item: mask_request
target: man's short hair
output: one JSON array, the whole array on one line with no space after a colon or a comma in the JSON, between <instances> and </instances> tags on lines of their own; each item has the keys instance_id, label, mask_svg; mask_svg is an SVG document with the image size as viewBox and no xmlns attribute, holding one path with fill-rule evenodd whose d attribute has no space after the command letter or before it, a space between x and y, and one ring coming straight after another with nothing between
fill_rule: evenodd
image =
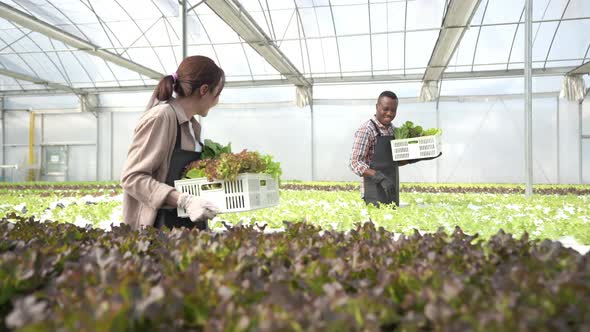
<instances>
[{"instance_id":1,"label":"man's short hair","mask_svg":"<svg viewBox=\"0 0 590 332\"><path fill-rule=\"evenodd\" d=\"M394 92L390 91L384 91L379 95L378 99L378 103L380 101L382 97L387 97L396 100L398 99L397 95Z\"/></svg>"}]
</instances>

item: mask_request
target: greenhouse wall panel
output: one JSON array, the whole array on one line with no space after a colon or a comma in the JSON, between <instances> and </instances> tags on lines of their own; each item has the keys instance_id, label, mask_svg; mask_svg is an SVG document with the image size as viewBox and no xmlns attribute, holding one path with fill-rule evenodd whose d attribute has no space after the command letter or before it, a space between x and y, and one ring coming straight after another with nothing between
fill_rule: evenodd
<instances>
[{"instance_id":1,"label":"greenhouse wall panel","mask_svg":"<svg viewBox=\"0 0 590 332\"><path fill-rule=\"evenodd\" d=\"M397 127L409 120L426 128L439 127L443 130L443 157L435 161L427 161L400 168L401 182L524 182L524 102L521 98L509 96L504 97L466 96L453 101L441 100L439 104L439 126L437 122L436 102L421 103L402 97L394 123ZM275 102L265 103L253 103L257 99L242 93L231 94L227 99L234 103L221 104L212 110L207 118L203 118L203 139L209 138L222 143L231 142L235 152L245 148L273 155L283 165L283 179L312 180L312 162L311 113L309 107L301 109L278 100L285 99L295 88L279 88L271 89L253 88L249 90L262 99L266 90ZM67 175L72 178L84 180L119 180L135 127L144 111L143 107L152 92L142 92L129 95L115 93L101 94L97 120L91 113L52 114L38 108L36 115L35 143L41 144L41 131L46 144L88 144L75 149L76 157L86 150L87 167L80 167L74 159ZM580 166L579 109L577 103L559 99L555 97L535 97L533 105L533 166L535 183L580 183L580 167L587 168L586 162ZM314 180L356 181L360 179L348 168L354 131L375 113L375 102L371 98L346 102L323 99L313 110ZM6 149L5 163L27 164L29 112L5 111ZM583 132L586 136L590 132L588 102L582 105ZM18 106L20 97L7 97L5 104ZM25 154L11 150L10 144L18 144ZM35 158L38 164L42 153L38 148ZM49 106L69 106L62 102ZM583 147L582 160L588 158ZM92 145L98 139L98 148ZM559 109L559 128L557 116Z\"/></svg>"},{"instance_id":2,"label":"greenhouse wall panel","mask_svg":"<svg viewBox=\"0 0 590 332\"><path fill-rule=\"evenodd\" d=\"M314 107L314 113L313 118L314 122L315 170L315 176L317 180L326 180L345 181L357 180L358 178L348 167L355 131L375 113L375 105L370 102L365 105L318 105Z\"/></svg>"},{"instance_id":3,"label":"greenhouse wall panel","mask_svg":"<svg viewBox=\"0 0 590 332\"><path fill-rule=\"evenodd\" d=\"M129 107L136 107L145 110L152 93L151 91L144 91L140 92L125 92L107 93L103 93L99 95L99 104L101 108L110 107L120 108Z\"/></svg>"},{"instance_id":4,"label":"greenhouse wall panel","mask_svg":"<svg viewBox=\"0 0 590 332\"><path fill-rule=\"evenodd\" d=\"M291 107L262 108L250 109L246 103L242 109L225 109L220 107L212 110L207 117L202 119L203 127L202 139L211 139L224 145L231 141L233 153L246 149L272 155L274 159L280 162L283 172L282 178L289 179L311 180L310 112L308 107L304 108Z\"/></svg>"},{"instance_id":5,"label":"greenhouse wall panel","mask_svg":"<svg viewBox=\"0 0 590 332\"><path fill-rule=\"evenodd\" d=\"M71 113L67 114L43 114L43 142L47 144L58 143L96 143L96 117L91 113Z\"/></svg>"},{"instance_id":6,"label":"greenhouse wall panel","mask_svg":"<svg viewBox=\"0 0 590 332\"><path fill-rule=\"evenodd\" d=\"M559 126L560 138L559 137L560 147L560 183L580 183L580 155L579 116L579 102L566 101L560 98L559 110L560 118Z\"/></svg>"},{"instance_id":7,"label":"greenhouse wall panel","mask_svg":"<svg viewBox=\"0 0 590 332\"><path fill-rule=\"evenodd\" d=\"M113 159L112 164L113 180L119 180L123 166L127 156L128 151L132 138L134 130L143 112L113 112L112 131L112 137L113 141L112 148Z\"/></svg>"},{"instance_id":8,"label":"greenhouse wall panel","mask_svg":"<svg viewBox=\"0 0 590 332\"><path fill-rule=\"evenodd\" d=\"M533 179L535 183L558 183L558 145L557 140L558 134L556 124L557 123L558 101L557 97L551 97L547 98L533 98L533 119L532 136L533 146ZM522 130L521 141L524 148L524 124L521 129ZM524 100L519 100L517 103L524 109ZM524 153L521 158L524 166ZM523 182L524 180L524 168L523 170Z\"/></svg>"},{"instance_id":9,"label":"greenhouse wall panel","mask_svg":"<svg viewBox=\"0 0 590 332\"><path fill-rule=\"evenodd\" d=\"M439 111L441 115L441 127L443 131L443 157L440 161L440 181L445 182L455 181L460 182L473 182L481 178L483 182L500 182L504 181L517 182L522 181L522 169L519 160L523 154L521 134L519 134L517 117L521 119L522 113L516 114L504 100L496 99L488 102L441 102ZM506 164L504 160L514 160L515 163Z\"/></svg>"},{"instance_id":10,"label":"greenhouse wall panel","mask_svg":"<svg viewBox=\"0 0 590 332\"><path fill-rule=\"evenodd\" d=\"M79 107L79 99L73 95L65 95L51 95L29 96L12 96L5 99L4 108L9 110L12 109L20 110L24 109L26 110L30 109L34 111L40 109L73 109Z\"/></svg>"},{"instance_id":11,"label":"greenhouse wall panel","mask_svg":"<svg viewBox=\"0 0 590 332\"><path fill-rule=\"evenodd\" d=\"M1 98L0 100L0 164L5 164L5 157L4 150L5 138L4 121L4 117L5 113L2 107L3 102ZM0 171L0 176L4 175L3 171Z\"/></svg>"},{"instance_id":12,"label":"greenhouse wall panel","mask_svg":"<svg viewBox=\"0 0 590 332\"><path fill-rule=\"evenodd\" d=\"M97 170L96 155L96 146L68 146L68 164L67 181L97 181L97 176L96 168Z\"/></svg>"},{"instance_id":13,"label":"greenhouse wall panel","mask_svg":"<svg viewBox=\"0 0 590 332\"><path fill-rule=\"evenodd\" d=\"M26 181L28 178L28 173L29 169L33 169L35 176L39 175L38 169L38 165L37 161L32 167L29 164L29 147L20 146L16 147L10 146L5 148L5 164L11 165L14 164L18 164L19 166L17 170L14 173L12 181L20 182L21 181ZM34 148L34 153L38 162L37 156L40 156L42 150L38 147ZM6 172L7 177L10 173Z\"/></svg>"},{"instance_id":14,"label":"greenhouse wall panel","mask_svg":"<svg viewBox=\"0 0 590 332\"><path fill-rule=\"evenodd\" d=\"M98 129L98 151L97 156L98 178L99 181L113 180L115 178L112 172L113 150L112 151L113 141L112 129L113 123L113 112L99 112L97 121Z\"/></svg>"},{"instance_id":15,"label":"greenhouse wall panel","mask_svg":"<svg viewBox=\"0 0 590 332\"><path fill-rule=\"evenodd\" d=\"M477 102L441 102L439 110L443 132L443 156L440 160L439 182L524 182L524 112L524 101L516 99L491 98ZM539 183L551 183L556 181L557 171L557 148L554 142L557 133L550 121L556 117L556 100L551 98L535 99L535 113L533 117L533 146L534 182Z\"/></svg>"},{"instance_id":16,"label":"greenhouse wall panel","mask_svg":"<svg viewBox=\"0 0 590 332\"><path fill-rule=\"evenodd\" d=\"M5 111L4 116L4 124L6 132L5 137L6 141L5 144L10 145L18 144L19 145L29 145L29 130L30 116L29 112L21 111ZM39 144L41 141L41 116L35 116L35 144Z\"/></svg>"},{"instance_id":17,"label":"greenhouse wall panel","mask_svg":"<svg viewBox=\"0 0 590 332\"><path fill-rule=\"evenodd\" d=\"M40 147L41 139L41 116L35 117L35 129L34 133L35 145L33 152L34 160L31 166L29 162L29 130L30 116L29 112L19 111L4 111L4 142L3 146L4 158L3 164L8 165L18 165L18 170L14 171L6 171L3 173L7 176L7 180L18 181L25 181L27 178L28 168L39 169L39 159L41 155Z\"/></svg>"},{"instance_id":18,"label":"greenhouse wall panel","mask_svg":"<svg viewBox=\"0 0 590 332\"><path fill-rule=\"evenodd\" d=\"M586 184L590 184L590 139L584 139L583 141L582 148L583 158L582 167L582 171L583 183Z\"/></svg>"},{"instance_id":19,"label":"greenhouse wall panel","mask_svg":"<svg viewBox=\"0 0 590 332\"><path fill-rule=\"evenodd\" d=\"M5 164L9 165L12 164L18 164L19 168L13 175L13 181L22 181L26 180L26 172L25 167L28 163L28 147L4 147L5 157ZM5 174L9 174L7 171Z\"/></svg>"},{"instance_id":20,"label":"greenhouse wall panel","mask_svg":"<svg viewBox=\"0 0 590 332\"><path fill-rule=\"evenodd\" d=\"M588 96L587 96L582 104L582 134L585 135L590 136L590 97Z\"/></svg>"}]
</instances>

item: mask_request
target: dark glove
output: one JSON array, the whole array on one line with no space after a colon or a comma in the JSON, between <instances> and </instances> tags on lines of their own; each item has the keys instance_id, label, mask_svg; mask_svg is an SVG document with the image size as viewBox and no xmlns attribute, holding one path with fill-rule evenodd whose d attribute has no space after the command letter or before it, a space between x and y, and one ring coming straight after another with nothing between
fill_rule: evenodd
<instances>
[{"instance_id":1,"label":"dark glove","mask_svg":"<svg viewBox=\"0 0 590 332\"><path fill-rule=\"evenodd\" d=\"M396 191L396 187L395 183L386 177L382 172L378 171L376 171L375 175L369 178L371 181L381 186L385 192L386 196L389 198L394 197Z\"/></svg>"},{"instance_id":2,"label":"dark glove","mask_svg":"<svg viewBox=\"0 0 590 332\"><path fill-rule=\"evenodd\" d=\"M408 161L408 164L416 163L416 162L428 160L432 160L437 158L441 156L442 154L442 152L440 152L437 156L424 158L417 159L411 160Z\"/></svg>"}]
</instances>

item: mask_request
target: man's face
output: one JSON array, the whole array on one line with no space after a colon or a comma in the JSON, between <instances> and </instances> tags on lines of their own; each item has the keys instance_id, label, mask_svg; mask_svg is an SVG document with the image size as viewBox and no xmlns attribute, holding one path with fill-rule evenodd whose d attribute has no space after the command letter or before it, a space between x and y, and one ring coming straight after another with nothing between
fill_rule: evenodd
<instances>
[{"instance_id":1,"label":"man's face","mask_svg":"<svg viewBox=\"0 0 590 332\"><path fill-rule=\"evenodd\" d=\"M398 100L387 97L383 97L376 103L376 117L379 122L385 126L389 126L394 119L396 115L398 104Z\"/></svg>"}]
</instances>

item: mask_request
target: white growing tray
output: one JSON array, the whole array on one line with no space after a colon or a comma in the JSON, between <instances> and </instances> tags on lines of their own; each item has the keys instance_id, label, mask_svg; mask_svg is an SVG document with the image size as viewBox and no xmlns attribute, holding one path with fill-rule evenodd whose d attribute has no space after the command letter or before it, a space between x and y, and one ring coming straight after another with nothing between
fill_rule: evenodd
<instances>
[{"instance_id":1,"label":"white growing tray","mask_svg":"<svg viewBox=\"0 0 590 332\"><path fill-rule=\"evenodd\" d=\"M400 139L392 140L391 143L392 152L394 161L417 159L437 156L441 151L441 134L420 137L405 139Z\"/></svg>"},{"instance_id":2,"label":"white growing tray","mask_svg":"<svg viewBox=\"0 0 590 332\"><path fill-rule=\"evenodd\" d=\"M222 180L209 181L206 177L193 179L177 180L174 182L176 190L183 193L188 193L197 196L207 198L221 208L220 212L235 212L246 211L274 206L279 204L279 192L278 181L271 176L266 174L244 173L238 175L236 180L232 181ZM185 210L179 207L177 210L179 217L189 217Z\"/></svg>"}]
</instances>

